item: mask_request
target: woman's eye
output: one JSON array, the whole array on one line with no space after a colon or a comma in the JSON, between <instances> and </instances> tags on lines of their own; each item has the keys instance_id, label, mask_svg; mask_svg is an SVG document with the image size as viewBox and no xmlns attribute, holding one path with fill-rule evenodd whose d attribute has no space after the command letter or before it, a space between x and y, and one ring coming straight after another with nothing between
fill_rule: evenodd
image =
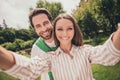
<instances>
[{"instance_id":1,"label":"woman's eye","mask_svg":"<svg viewBox=\"0 0 120 80\"><path fill-rule=\"evenodd\" d=\"M62 31L64 29L57 29L58 31Z\"/></svg>"},{"instance_id":2,"label":"woman's eye","mask_svg":"<svg viewBox=\"0 0 120 80\"><path fill-rule=\"evenodd\" d=\"M73 30L73 28L68 28L68 30Z\"/></svg>"}]
</instances>

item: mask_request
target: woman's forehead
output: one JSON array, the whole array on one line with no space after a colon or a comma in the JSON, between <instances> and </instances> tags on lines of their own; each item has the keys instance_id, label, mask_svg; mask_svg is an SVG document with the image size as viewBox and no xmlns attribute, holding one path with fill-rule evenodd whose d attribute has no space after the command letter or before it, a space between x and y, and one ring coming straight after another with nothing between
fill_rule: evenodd
<instances>
[{"instance_id":1,"label":"woman's forehead","mask_svg":"<svg viewBox=\"0 0 120 80\"><path fill-rule=\"evenodd\" d=\"M56 25L69 24L67 23L72 24L74 23L71 21L71 20L62 18L63 19L59 19L56 23Z\"/></svg>"},{"instance_id":2,"label":"woman's forehead","mask_svg":"<svg viewBox=\"0 0 120 80\"><path fill-rule=\"evenodd\" d=\"M60 19L58 22L57 20L56 27L64 27L73 26L73 25L72 21L71 21L67 19Z\"/></svg>"}]
</instances>

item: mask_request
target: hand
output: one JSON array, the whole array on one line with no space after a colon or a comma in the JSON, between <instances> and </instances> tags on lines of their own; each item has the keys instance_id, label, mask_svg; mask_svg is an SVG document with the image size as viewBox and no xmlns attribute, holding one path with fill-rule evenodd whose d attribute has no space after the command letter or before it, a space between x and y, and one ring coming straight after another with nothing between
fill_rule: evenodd
<instances>
[{"instance_id":1,"label":"hand","mask_svg":"<svg viewBox=\"0 0 120 80\"><path fill-rule=\"evenodd\" d=\"M10 51L7 50L1 46L0 47L0 69L6 70L10 68L15 64L15 60L13 55L12 55Z\"/></svg>"},{"instance_id":2,"label":"hand","mask_svg":"<svg viewBox=\"0 0 120 80\"><path fill-rule=\"evenodd\" d=\"M118 28L116 32L114 34L112 40L115 47L119 50L120 50L120 23L118 23Z\"/></svg>"},{"instance_id":3,"label":"hand","mask_svg":"<svg viewBox=\"0 0 120 80\"><path fill-rule=\"evenodd\" d=\"M47 54L56 55L56 53L52 51L51 52L47 52L49 53Z\"/></svg>"}]
</instances>

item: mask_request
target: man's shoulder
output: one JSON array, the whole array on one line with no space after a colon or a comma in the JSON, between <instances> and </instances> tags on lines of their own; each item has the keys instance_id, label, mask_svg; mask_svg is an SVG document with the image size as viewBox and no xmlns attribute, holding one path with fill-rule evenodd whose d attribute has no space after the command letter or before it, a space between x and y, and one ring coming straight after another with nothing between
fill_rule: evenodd
<instances>
[{"instance_id":1,"label":"man's shoulder","mask_svg":"<svg viewBox=\"0 0 120 80\"><path fill-rule=\"evenodd\" d=\"M37 43L41 43L42 42L43 44L43 40L40 36L39 38L37 38L33 44L33 46L37 44Z\"/></svg>"},{"instance_id":2,"label":"man's shoulder","mask_svg":"<svg viewBox=\"0 0 120 80\"><path fill-rule=\"evenodd\" d=\"M40 40L41 42L41 38L39 38L41 37L37 38L35 42L33 43L32 47L33 51L34 49L38 49L38 46L36 45Z\"/></svg>"},{"instance_id":3,"label":"man's shoulder","mask_svg":"<svg viewBox=\"0 0 120 80\"><path fill-rule=\"evenodd\" d=\"M42 41L44 40L40 37L34 42Z\"/></svg>"}]
</instances>

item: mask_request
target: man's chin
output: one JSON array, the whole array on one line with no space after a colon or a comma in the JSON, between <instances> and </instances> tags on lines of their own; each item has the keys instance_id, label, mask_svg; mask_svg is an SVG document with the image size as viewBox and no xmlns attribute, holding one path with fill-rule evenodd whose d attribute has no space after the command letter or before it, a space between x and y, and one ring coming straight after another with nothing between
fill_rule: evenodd
<instances>
[{"instance_id":1,"label":"man's chin","mask_svg":"<svg viewBox=\"0 0 120 80\"><path fill-rule=\"evenodd\" d=\"M48 37L41 37L45 40L48 40L52 38L50 36Z\"/></svg>"}]
</instances>

